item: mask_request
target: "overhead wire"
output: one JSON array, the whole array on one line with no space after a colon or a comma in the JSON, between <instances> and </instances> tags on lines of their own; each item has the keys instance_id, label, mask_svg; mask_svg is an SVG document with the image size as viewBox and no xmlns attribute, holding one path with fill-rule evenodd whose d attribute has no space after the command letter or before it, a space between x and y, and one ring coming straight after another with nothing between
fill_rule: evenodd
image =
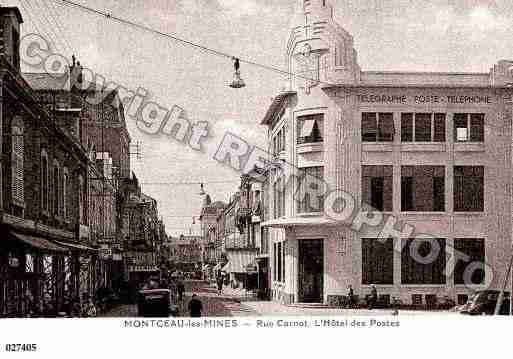
<instances>
[{"instance_id":1,"label":"overhead wire","mask_svg":"<svg viewBox=\"0 0 513 359\"><path fill-rule=\"evenodd\" d=\"M68 0L52 0L52 1L62 3L67 6L76 8L82 11L94 14L98 16L104 17L109 20L113 21L159 35L177 42L211 54L216 56L228 59L239 59L239 63L244 63L248 65L254 66L284 75L291 76L332 86L338 86L336 84L304 76L273 66L262 64L246 58L230 54L217 50L208 47L179 37L173 34L164 32L153 28L147 25L117 16L111 13L107 12Z\"/></svg>"},{"instance_id":2,"label":"overhead wire","mask_svg":"<svg viewBox=\"0 0 513 359\"><path fill-rule=\"evenodd\" d=\"M234 183L238 183L241 181L239 180L234 180L230 181L208 181L200 182L202 181L194 182L141 182L142 185L198 185L205 184L203 185L214 184L223 184Z\"/></svg>"}]
</instances>

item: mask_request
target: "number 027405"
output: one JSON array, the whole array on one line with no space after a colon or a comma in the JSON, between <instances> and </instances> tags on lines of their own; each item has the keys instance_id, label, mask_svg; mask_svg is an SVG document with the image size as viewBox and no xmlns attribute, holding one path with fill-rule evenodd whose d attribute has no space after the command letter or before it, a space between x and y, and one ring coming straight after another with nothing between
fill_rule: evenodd
<instances>
[{"instance_id":1,"label":"number 027405","mask_svg":"<svg viewBox=\"0 0 513 359\"><path fill-rule=\"evenodd\" d=\"M37 351L37 344L5 344L5 351L10 352L33 352Z\"/></svg>"}]
</instances>

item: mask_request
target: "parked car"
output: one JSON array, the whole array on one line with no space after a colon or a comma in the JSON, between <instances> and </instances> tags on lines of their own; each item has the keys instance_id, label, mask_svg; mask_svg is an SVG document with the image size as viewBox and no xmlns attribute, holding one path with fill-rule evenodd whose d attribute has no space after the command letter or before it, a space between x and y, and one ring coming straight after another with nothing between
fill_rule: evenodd
<instances>
[{"instance_id":1,"label":"parked car","mask_svg":"<svg viewBox=\"0 0 513 359\"><path fill-rule=\"evenodd\" d=\"M150 289L148 290L143 290L139 291L138 299L137 302L138 316L143 317L168 317L175 311L174 307L171 302L171 293L169 289Z\"/></svg>"},{"instance_id":2,"label":"parked car","mask_svg":"<svg viewBox=\"0 0 513 359\"><path fill-rule=\"evenodd\" d=\"M484 291L479 291L470 297L466 304L460 307L460 313L470 315L494 315L500 291L496 290L482 290ZM509 315L510 309L510 293L505 291L504 297L499 313L501 315Z\"/></svg>"}]
</instances>

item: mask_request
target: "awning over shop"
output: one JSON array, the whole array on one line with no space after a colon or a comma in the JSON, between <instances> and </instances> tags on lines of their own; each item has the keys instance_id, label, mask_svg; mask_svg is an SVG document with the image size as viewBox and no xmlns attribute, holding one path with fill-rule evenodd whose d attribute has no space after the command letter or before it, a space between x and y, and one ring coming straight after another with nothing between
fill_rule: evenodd
<instances>
[{"instance_id":1,"label":"awning over shop","mask_svg":"<svg viewBox=\"0 0 513 359\"><path fill-rule=\"evenodd\" d=\"M98 250L87 246L75 243L71 243L56 241L57 244L66 248L67 248L72 251L92 252L98 252Z\"/></svg>"},{"instance_id":2,"label":"awning over shop","mask_svg":"<svg viewBox=\"0 0 513 359\"><path fill-rule=\"evenodd\" d=\"M211 266L210 264L205 264L202 269L204 271L208 270Z\"/></svg>"},{"instance_id":3,"label":"awning over shop","mask_svg":"<svg viewBox=\"0 0 513 359\"><path fill-rule=\"evenodd\" d=\"M255 266L255 252L246 252L238 251L232 253L228 252L228 263L221 269L225 272L230 273L246 273L249 267Z\"/></svg>"},{"instance_id":4,"label":"awning over shop","mask_svg":"<svg viewBox=\"0 0 513 359\"><path fill-rule=\"evenodd\" d=\"M12 239L20 241L29 246L33 248L45 251L63 253L70 251L65 247L61 246L58 244L44 238L39 237L35 236L11 232L10 235Z\"/></svg>"}]
</instances>

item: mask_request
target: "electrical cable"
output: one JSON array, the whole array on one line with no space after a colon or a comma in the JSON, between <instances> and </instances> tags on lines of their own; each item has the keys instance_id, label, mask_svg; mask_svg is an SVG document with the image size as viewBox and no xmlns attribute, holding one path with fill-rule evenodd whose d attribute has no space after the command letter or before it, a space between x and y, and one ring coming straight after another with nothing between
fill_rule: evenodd
<instances>
[{"instance_id":1,"label":"electrical cable","mask_svg":"<svg viewBox=\"0 0 513 359\"><path fill-rule=\"evenodd\" d=\"M337 86L337 84L327 82L299 75L276 67L255 62L251 60L236 56L195 43L181 38L173 34L163 32L146 25L116 16L110 13L106 12L68 0L51 0L60 2L67 6L76 8L84 12L90 13L107 18L108 20L115 21L122 24L131 26L135 28L156 34L163 37L168 38L177 42L209 53L221 57L228 59L239 59L239 62L258 67L284 75L291 76L332 86Z\"/></svg>"},{"instance_id":2,"label":"electrical cable","mask_svg":"<svg viewBox=\"0 0 513 359\"><path fill-rule=\"evenodd\" d=\"M141 185L198 185L205 184L203 185L210 184L217 184L234 183L238 183L241 181L239 180L235 180L231 181L210 181L200 182L202 181L194 182L141 182Z\"/></svg>"}]
</instances>

